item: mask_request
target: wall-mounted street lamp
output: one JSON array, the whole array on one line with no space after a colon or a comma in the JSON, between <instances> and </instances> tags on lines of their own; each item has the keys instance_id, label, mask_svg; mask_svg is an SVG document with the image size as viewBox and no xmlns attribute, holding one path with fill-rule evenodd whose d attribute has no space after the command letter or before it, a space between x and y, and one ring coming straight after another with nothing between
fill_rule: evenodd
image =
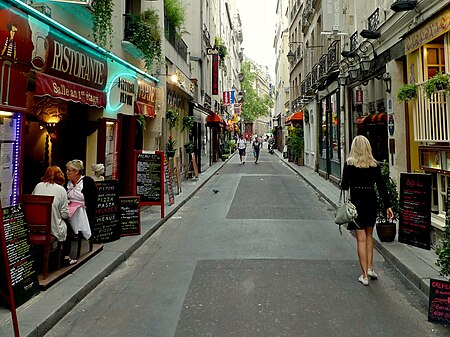
<instances>
[{"instance_id":1,"label":"wall-mounted street lamp","mask_svg":"<svg viewBox=\"0 0 450 337\"><path fill-rule=\"evenodd\" d=\"M292 52L293 47L295 44L299 44L304 45L304 42L300 42L292 41L293 42L289 42L289 51L286 56L287 56L288 61L291 63L294 61L295 55L293 51ZM320 45L314 45L312 46L306 45L306 48L321 48L324 46Z\"/></svg>"},{"instance_id":2,"label":"wall-mounted street lamp","mask_svg":"<svg viewBox=\"0 0 450 337\"><path fill-rule=\"evenodd\" d=\"M351 51L342 51L341 55L350 60L353 65L356 60L363 71L369 71L371 66L372 60L369 58L372 54L374 59L377 55L373 44L370 41L366 40L360 43L358 47Z\"/></svg>"}]
</instances>

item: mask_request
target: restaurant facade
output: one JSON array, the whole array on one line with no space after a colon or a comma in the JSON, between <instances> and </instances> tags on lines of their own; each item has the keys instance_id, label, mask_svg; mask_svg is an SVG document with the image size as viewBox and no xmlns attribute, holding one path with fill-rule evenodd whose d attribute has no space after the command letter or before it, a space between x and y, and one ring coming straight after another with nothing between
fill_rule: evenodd
<instances>
[{"instance_id":1,"label":"restaurant facade","mask_svg":"<svg viewBox=\"0 0 450 337\"><path fill-rule=\"evenodd\" d=\"M0 176L2 207L17 204L20 194L31 192L49 165L58 165L64 170L66 162L76 158L85 162L86 174L90 175L90 166L95 163L104 163L106 179L119 179L121 195L132 195L132 149L141 150L143 146L156 147L158 139L149 135L155 129L161 130L161 125L155 122L157 97L161 97L156 79L124 61L30 7L19 2L1 1L0 6L0 40L3 47L1 56L0 153L2 164Z\"/></svg>"}]
</instances>

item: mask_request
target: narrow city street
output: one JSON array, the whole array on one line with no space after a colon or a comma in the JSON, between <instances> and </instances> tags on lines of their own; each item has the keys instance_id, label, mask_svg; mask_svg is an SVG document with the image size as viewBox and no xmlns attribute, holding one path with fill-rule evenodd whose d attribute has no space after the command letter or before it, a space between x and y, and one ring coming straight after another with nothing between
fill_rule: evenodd
<instances>
[{"instance_id":1,"label":"narrow city street","mask_svg":"<svg viewBox=\"0 0 450 337\"><path fill-rule=\"evenodd\" d=\"M237 153L170 219L155 233L124 263L87 296L46 335L70 337L110 336L161 337L211 337L332 336L352 337L361 336L398 337L450 336L450 329L427 322L427 298L413 287L376 252L375 265L379 278L366 287L357 281L360 271L357 258L355 239L345 230L342 237L332 219L333 209L275 155L270 155L264 148L257 166L249 152L245 165L241 165Z\"/></svg>"}]
</instances>

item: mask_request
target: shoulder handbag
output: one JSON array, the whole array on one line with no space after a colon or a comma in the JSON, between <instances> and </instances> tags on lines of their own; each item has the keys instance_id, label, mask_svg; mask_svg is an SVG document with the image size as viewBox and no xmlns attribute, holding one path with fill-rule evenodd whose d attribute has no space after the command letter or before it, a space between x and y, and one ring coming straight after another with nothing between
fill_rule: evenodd
<instances>
[{"instance_id":1,"label":"shoulder handbag","mask_svg":"<svg viewBox=\"0 0 450 337\"><path fill-rule=\"evenodd\" d=\"M346 224L350 222L354 222L359 229L359 227L355 221L358 215L356 207L350 200L347 195L345 191L341 189L338 205L336 210L335 221L336 224L339 225L339 230L342 236L341 226Z\"/></svg>"}]
</instances>

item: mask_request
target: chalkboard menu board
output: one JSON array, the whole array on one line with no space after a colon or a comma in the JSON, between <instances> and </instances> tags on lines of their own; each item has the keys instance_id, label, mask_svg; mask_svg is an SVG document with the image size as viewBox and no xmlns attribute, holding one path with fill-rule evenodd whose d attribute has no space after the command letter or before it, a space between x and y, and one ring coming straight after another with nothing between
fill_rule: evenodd
<instances>
[{"instance_id":1,"label":"chalkboard menu board","mask_svg":"<svg viewBox=\"0 0 450 337\"><path fill-rule=\"evenodd\" d=\"M141 234L140 217L140 211L139 196L125 196L120 198L120 214L121 232L121 236L139 235Z\"/></svg>"},{"instance_id":2,"label":"chalkboard menu board","mask_svg":"<svg viewBox=\"0 0 450 337\"><path fill-rule=\"evenodd\" d=\"M106 180L104 181L97 181L96 184L98 192L97 207L93 232L94 241L103 243L118 240L121 236L120 215L119 184L118 180Z\"/></svg>"},{"instance_id":3,"label":"chalkboard menu board","mask_svg":"<svg viewBox=\"0 0 450 337\"><path fill-rule=\"evenodd\" d=\"M4 253L8 258L8 263L7 267L11 276L11 281L15 303L17 307L26 302L34 296L39 293L39 285L33 256L23 209L23 207L20 203L19 205L3 208L3 225L0 229L5 229L0 234L4 235L6 247L0 247L1 261L4 259ZM3 294L7 293L8 286L5 267L2 262L0 270L0 288Z\"/></svg>"},{"instance_id":4,"label":"chalkboard menu board","mask_svg":"<svg viewBox=\"0 0 450 337\"><path fill-rule=\"evenodd\" d=\"M175 203L173 188L173 181L171 171L170 173L169 163L167 159L168 158L165 158L164 163L165 180L166 184L166 188L168 195L168 200L169 198L168 204L171 205Z\"/></svg>"},{"instance_id":5,"label":"chalkboard menu board","mask_svg":"<svg viewBox=\"0 0 450 337\"><path fill-rule=\"evenodd\" d=\"M137 152L135 157L136 167L136 180L135 178L136 193L140 198L141 203L144 204L160 203L164 201L163 190L163 178L162 174L163 166L163 155L161 152L151 153L147 153Z\"/></svg>"},{"instance_id":6,"label":"chalkboard menu board","mask_svg":"<svg viewBox=\"0 0 450 337\"><path fill-rule=\"evenodd\" d=\"M428 321L442 324L446 325L450 325L450 282L444 281L442 280L430 279L429 307L428 314Z\"/></svg>"},{"instance_id":7,"label":"chalkboard menu board","mask_svg":"<svg viewBox=\"0 0 450 337\"><path fill-rule=\"evenodd\" d=\"M399 242L405 243L425 249L430 250L431 211L431 175L427 174L418 174L402 173L400 177L400 208L399 231Z\"/></svg>"}]
</instances>

